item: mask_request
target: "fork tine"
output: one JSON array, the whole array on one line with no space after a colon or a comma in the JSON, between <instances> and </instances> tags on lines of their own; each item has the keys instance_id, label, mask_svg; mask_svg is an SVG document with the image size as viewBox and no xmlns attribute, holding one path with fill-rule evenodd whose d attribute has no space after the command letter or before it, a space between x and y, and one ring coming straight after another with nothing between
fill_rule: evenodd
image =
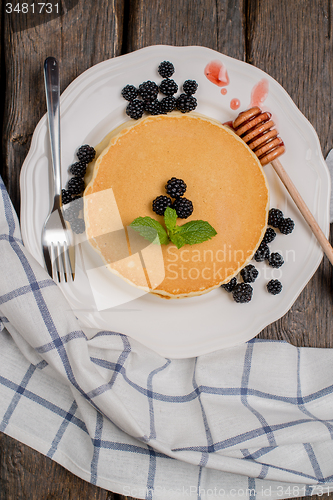
<instances>
[{"instance_id":1,"label":"fork tine","mask_svg":"<svg viewBox=\"0 0 333 500\"><path fill-rule=\"evenodd\" d=\"M67 242L65 242L64 245L64 250L63 254L64 258L65 276L65 278L67 282L72 281L74 281L74 274L71 263L70 254L70 250Z\"/></svg>"},{"instance_id":2,"label":"fork tine","mask_svg":"<svg viewBox=\"0 0 333 500\"><path fill-rule=\"evenodd\" d=\"M58 240L57 245L57 258L58 276L58 280L59 282L66 281L65 276L66 274L64 266L63 255L64 251L63 246Z\"/></svg>"},{"instance_id":3,"label":"fork tine","mask_svg":"<svg viewBox=\"0 0 333 500\"><path fill-rule=\"evenodd\" d=\"M51 252L51 256L53 264L52 269L52 277L54 281L59 282L60 282L59 263L59 254L58 241L57 243L51 242L50 244Z\"/></svg>"},{"instance_id":4,"label":"fork tine","mask_svg":"<svg viewBox=\"0 0 333 500\"><path fill-rule=\"evenodd\" d=\"M45 245L43 245L43 252L44 260L48 273L52 279L53 276L53 268L52 259L50 255L50 248Z\"/></svg>"}]
</instances>

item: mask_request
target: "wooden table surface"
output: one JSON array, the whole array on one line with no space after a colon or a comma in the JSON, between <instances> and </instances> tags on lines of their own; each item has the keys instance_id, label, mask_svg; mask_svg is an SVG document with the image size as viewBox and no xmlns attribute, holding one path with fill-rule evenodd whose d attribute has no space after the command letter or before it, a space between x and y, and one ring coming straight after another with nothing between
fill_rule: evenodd
<instances>
[{"instance_id":1,"label":"wooden table surface","mask_svg":"<svg viewBox=\"0 0 333 500\"><path fill-rule=\"evenodd\" d=\"M333 50L333 0L108 0L62 0L52 1L53 13L33 13L30 1L27 14L22 12L22 3L13 2L11 14L9 3L3 2L1 12L1 81L0 114L3 121L2 158L1 173L15 207L19 213L20 202L19 179L21 166L30 146L31 138L38 121L46 111L42 66L46 57L52 55L60 61L62 79L62 91L82 72L96 63L150 45L158 44L181 45L202 45L254 65L267 72L283 86L317 131L324 157L333 146L332 106ZM8 436L0 434L0 500L36 499L40 500L125 499L119 495L98 488L76 477L54 462ZM297 346L333 347L332 268L325 257L319 268L288 313L284 317L261 332L260 338L283 339ZM21 12L13 11L18 4ZM323 497L333 500L332 494Z\"/></svg>"}]
</instances>

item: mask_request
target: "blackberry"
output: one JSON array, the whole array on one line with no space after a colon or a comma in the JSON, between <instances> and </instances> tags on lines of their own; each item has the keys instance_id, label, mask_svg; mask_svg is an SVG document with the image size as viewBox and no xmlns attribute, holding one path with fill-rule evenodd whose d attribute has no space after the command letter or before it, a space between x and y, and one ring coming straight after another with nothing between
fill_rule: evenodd
<instances>
[{"instance_id":1,"label":"blackberry","mask_svg":"<svg viewBox=\"0 0 333 500\"><path fill-rule=\"evenodd\" d=\"M172 111L176 108L177 104L177 101L175 97L171 96L167 96L160 101L160 106L161 110L163 113L167 113Z\"/></svg>"},{"instance_id":2,"label":"blackberry","mask_svg":"<svg viewBox=\"0 0 333 500\"><path fill-rule=\"evenodd\" d=\"M80 162L88 164L89 163L95 158L96 153L94 148L86 144L80 147L77 152L77 156Z\"/></svg>"},{"instance_id":3,"label":"blackberry","mask_svg":"<svg viewBox=\"0 0 333 500\"><path fill-rule=\"evenodd\" d=\"M75 163L70 166L69 171L72 175L79 177L84 177L85 173L86 173L87 163L81 161Z\"/></svg>"},{"instance_id":4,"label":"blackberry","mask_svg":"<svg viewBox=\"0 0 333 500\"><path fill-rule=\"evenodd\" d=\"M172 203L172 199L166 196L158 196L153 202L152 207L153 210L156 214L160 215L164 215L164 213L167 207L171 207Z\"/></svg>"},{"instance_id":5,"label":"blackberry","mask_svg":"<svg viewBox=\"0 0 333 500\"><path fill-rule=\"evenodd\" d=\"M78 195L74 196L73 195L71 202L71 206L76 207L77 210L79 210L83 209L83 200L82 196Z\"/></svg>"},{"instance_id":6,"label":"blackberry","mask_svg":"<svg viewBox=\"0 0 333 500\"><path fill-rule=\"evenodd\" d=\"M156 98L154 101L145 101L144 104L144 110L152 115L157 115L161 114L161 110L160 103Z\"/></svg>"},{"instance_id":7,"label":"blackberry","mask_svg":"<svg viewBox=\"0 0 333 500\"><path fill-rule=\"evenodd\" d=\"M182 93L177 99L177 109L184 113L192 111L197 107L197 100L193 96Z\"/></svg>"},{"instance_id":8,"label":"blackberry","mask_svg":"<svg viewBox=\"0 0 333 500\"><path fill-rule=\"evenodd\" d=\"M269 258L269 264L270 266L275 268L279 268L284 264L284 260L282 256L282 255L277 252L274 252L273 254L272 252Z\"/></svg>"},{"instance_id":9,"label":"blackberry","mask_svg":"<svg viewBox=\"0 0 333 500\"><path fill-rule=\"evenodd\" d=\"M235 287L237 283L237 281L236 277L233 277L228 283L224 284L221 285L221 287L225 289L228 293L232 292Z\"/></svg>"},{"instance_id":10,"label":"blackberry","mask_svg":"<svg viewBox=\"0 0 333 500\"><path fill-rule=\"evenodd\" d=\"M83 207L83 202L82 197L73 197L69 204L68 205L63 211L63 213L64 219L70 222L77 218L78 217L80 212Z\"/></svg>"},{"instance_id":11,"label":"blackberry","mask_svg":"<svg viewBox=\"0 0 333 500\"><path fill-rule=\"evenodd\" d=\"M198 83L194 80L186 80L183 84L183 90L185 94L190 95L194 94L197 90L198 86Z\"/></svg>"},{"instance_id":12,"label":"blackberry","mask_svg":"<svg viewBox=\"0 0 333 500\"><path fill-rule=\"evenodd\" d=\"M250 264L248 265L242 269L240 273L243 279L244 283L251 283L255 281L259 274L258 270L256 269L254 265Z\"/></svg>"},{"instance_id":13,"label":"blackberry","mask_svg":"<svg viewBox=\"0 0 333 500\"><path fill-rule=\"evenodd\" d=\"M235 287L232 292L233 298L236 302L241 303L247 303L251 301L252 297L253 290L252 286L247 283L238 283Z\"/></svg>"},{"instance_id":14,"label":"blackberry","mask_svg":"<svg viewBox=\"0 0 333 500\"><path fill-rule=\"evenodd\" d=\"M271 226L277 228L283 218L283 214L281 210L273 208L269 210L268 224Z\"/></svg>"},{"instance_id":15,"label":"blackberry","mask_svg":"<svg viewBox=\"0 0 333 500\"><path fill-rule=\"evenodd\" d=\"M66 189L62 189L61 195L61 199L62 205L68 204L72 199L72 197L70 193Z\"/></svg>"},{"instance_id":16,"label":"blackberry","mask_svg":"<svg viewBox=\"0 0 333 500\"><path fill-rule=\"evenodd\" d=\"M274 295L276 295L280 293L282 289L282 285L280 281L276 279L271 279L267 284L267 288L268 292Z\"/></svg>"},{"instance_id":17,"label":"blackberry","mask_svg":"<svg viewBox=\"0 0 333 500\"><path fill-rule=\"evenodd\" d=\"M167 78L163 80L162 81L159 87L160 92L164 94L165 95L171 96L177 93L178 89L178 86L176 82L172 79Z\"/></svg>"},{"instance_id":18,"label":"blackberry","mask_svg":"<svg viewBox=\"0 0 333 500\"><path fill-rule=\"evenodd\" d=\"M275 239L276 235L276 232L271 228L267 228L266 232L265 233L264 237L262 241L266 243L267 244L271 242Z\"/></svg>"},{"instance_id":19,"label":"blackberry","mask_svg":"<svg viewBox=\"0 0 333 500\"><path fill-rule=\"evenodd\" d=\"M73 177L68 181L67 188L68 192L73 195L76 195L82 193L85 185L83 179L79 177Z\"/></svg>"},{"instance_id":20,"label":"blackberry","mask_svg":"<svg viewBox=\"0 0 333 500\"><path fill-rule=\"evenodd\" d=\"M71 223L70 222L72 231L76 234L82 234L85 230L85 223L83 219L81 218L76 218Z\"/></svg>"},{"instance_id":21,"label":"blackberry","mask_svg":"<svg viewBox=\"0 0 333 500\"><path fill-rule=\"evenodd\" d=\"M78 215L79 214L75 212L77 211L72 210L70 207L64 210L63 211L63 216L66 221L71 222L75 219L76 219Z\"/></svg>"},{"instance_id":22,"label":"blackberry","mask_svg":"<svg viewBox=\"0 0 333 500\"><path fill-rule=\"evenodd\" d=\"M173 202L172 208L175 209L178 217L184 219L188 218L193 212L193 205L191 201L186 198L178 197L174 203Z\"/></svg>"},{"instance_id":23,"label":"blackberry","mask_svg":"<svg viewBox=\"0 0 333 500\"><path fill-rule=\"evenodd\" d=\"M171 62L167 61L162 61L164 62L161 62L158 68L158 72L162 78L167 78L172 76L175 70L173 65Z\"/></svg>"},{"instance_id":24,"label":"blackberry","mask_svg":"<svg viewBox=\"0 0 333 500\"><path fill-rule=\"evenodd\" d=\"M266 242L262 241L259 246L257 250L254 255L254 260L257 262L261 262L265 260L265 259L269 259L270 251L268 245L267 246Z\"/></svg>"},{"instance_id":25,"label":"blackberry","mask_svg":"<svg viewBox=\"0 0 333 500\"><path fill-rule=\"evenodd\" d=\"M186 191L187 186L183 180L172 177L167 183L165 187L167 194L171 196L172 198L176 198L182 196Z\"/></svg>"},{"instance_id":26,"label":"blackberry","mask_svg":"<svg viewBox=\"0 0 333 500\"><path fill-rule=\"evenodd\" d=\"M290 218L286 218L286 219L283 218L280 222L278 227L279 227L280 232L285 235L290 234L293 230L295 225L294 221Z\"/></svg>"},{"instance_id":27,"label":"blackberry","mask_svg":"<svg viewBox=\"0 0 333 500\"><path fill-rule=\"evenodd\" d=\"M138 99L135 99L128 104L126 108L126 114L131 117L130 118L134 119L138 119L142 117L144 110L144 102Z\"/></svg>"},{"instance_id":28,"label":"blackberry","mask_svg":"<svg viewBox=\"0 0 333 500\"><path fill-rule=\"evenodd\" d=\"M152 101L156 99L159 90L157 84L154 82L149 80L139 85L139 90L138 88L139 93L144 101Z\"/></svg>"},{"instance_id":29,"label":"blackberry","mask_svg":"<svg viewBox=\"0 0 333 500\"><path fill-rule=\"evenodd\" d=\"M123 98L129 101L133 101L138 95L138 90L135 86L131 85L127 85L122 89L121 94Z\"/></svg>"}]
</instances>

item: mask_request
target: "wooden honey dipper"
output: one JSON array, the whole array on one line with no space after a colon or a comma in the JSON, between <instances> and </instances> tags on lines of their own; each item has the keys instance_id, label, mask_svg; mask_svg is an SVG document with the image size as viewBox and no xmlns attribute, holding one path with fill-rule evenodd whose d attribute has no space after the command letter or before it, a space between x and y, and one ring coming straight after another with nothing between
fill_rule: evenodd
<instances>
[{"instance_id":1,"label":"wooden honey dipper","mask_svg":"<svg viewBox=\"0 0 333 500\"><path fill-rule=\"evenodd\" d=\"M277 158L284 153L285 149L284 143L278 135L278 131L273 128L275 125L269 112L264 112L257 106L240 113L233 123L233 127L235 131L248 145L258 157L263 166L271 162L273 167L286 188L317 239L329 260L333 265L333 249L326 237L289 176L280 162Z\"/></svg>"}]
</instances>

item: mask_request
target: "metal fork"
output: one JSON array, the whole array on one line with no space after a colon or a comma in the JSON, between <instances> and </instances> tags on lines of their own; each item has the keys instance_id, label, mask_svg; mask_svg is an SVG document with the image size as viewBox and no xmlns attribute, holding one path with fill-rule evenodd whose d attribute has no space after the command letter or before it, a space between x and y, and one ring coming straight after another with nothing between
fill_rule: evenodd
<instances>
[{"instance_id":1,"label":"metal fork","mask_svg":"<svg viewBox=\"0 0 333 500\"><path fill-rule=\"evenodd\" d=\"M42 240L43 254L46 268L50 276L57 282L68 282L74 280L75 272L75 263L74 236L70 228L67 226L62 213L61 192L60 137L60 87L59 70L57 60L53 57L49 57L45 60L44 67L44 73L47 107L49 132L50 138L53 173L53 196L54 194L53 206L44 224L42 232Z\"/></svg>"}]
</instances>

